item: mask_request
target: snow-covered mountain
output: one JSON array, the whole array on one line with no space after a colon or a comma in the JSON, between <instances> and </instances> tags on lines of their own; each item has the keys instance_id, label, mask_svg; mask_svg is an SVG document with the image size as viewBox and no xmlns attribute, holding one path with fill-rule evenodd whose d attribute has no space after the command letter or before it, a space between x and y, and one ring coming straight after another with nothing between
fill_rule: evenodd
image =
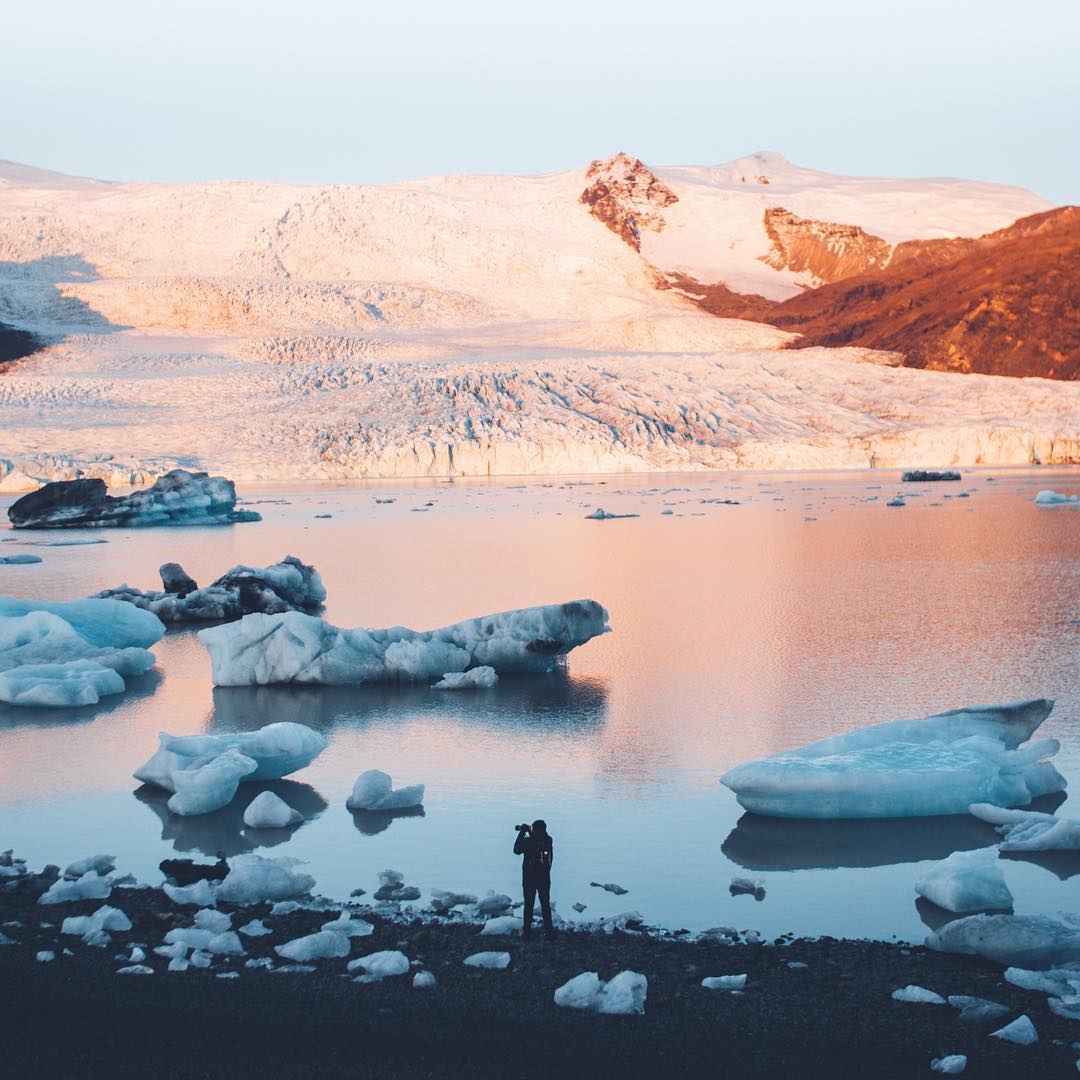
<instances>
[{"instance_id":1,"label":"snow-covered mountain","mask_svg":"<svg viewBox=\"0 0 1080 1080\"><path fill-rule=\"evenodd\" d=\"M84 471L122 482L170 464L197 463L242 479L825 465L1031 460L1032 455L1077 456L1080 408L1075 386L951 377L882 366L890 358L863 350L775 351L793 336L762 323L709 316L693 300L691 280L779 300L855 268L887 261L898 241L984 234L1049 205L1027 191L966 181L848 179L797 168L776 155L760 154L719 167L650 169L624 154L555 176L444 177L372 186L297 186L244 182L169 184L101 182L0 162L0 323L34 332L49 343L43 351L0 367L0 480L7 488Z\"/></svg>"}]
</instances>

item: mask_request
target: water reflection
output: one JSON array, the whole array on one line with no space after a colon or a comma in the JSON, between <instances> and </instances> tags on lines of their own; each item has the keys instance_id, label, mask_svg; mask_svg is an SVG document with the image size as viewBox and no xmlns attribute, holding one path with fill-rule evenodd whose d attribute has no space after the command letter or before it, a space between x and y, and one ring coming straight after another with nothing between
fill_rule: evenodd
<instances>
[{"instance_id":1,"label":"water reflection","mask_svg":"<svg viewBox=\"0 0 1080 1080\"><path fill-rule=\"evenodd\" d=\"M393 822L400 818L422 818L426 815L423 806L418 806L392 811L362 810L349 811L352 815L355 828L363 834L369 836L376 835L388 829Z\"/></svg>"},{"instance_id":2,"label":"water reflection","mask_svg":"<svg viewBox=\"0 0 1080 1080\"><path fill-rule=\"evenodd\" d=\"M1001 852L1000 857L1007 860L1026 862L1044 868L1063 881L1080 874L1080 851L1047 851L1045 852Z\"/></svg>"},{"instance_id":3,"label":"water reflection","mask_svg":"<svg viewBox=\"0 0 1080 1080\"><path fill-rule=\"evenodd\" d=\"M225 807L213 813L188 817L171 813L166 805L170 795L168 791L149 785L140 786L134 793L136 799L155 813L161 822L161 838L171 843L177 852L196 852L211 856L220 852L230 856L252 851L258 847L272 847L286 842L309 822L318 818L327 808L327 801L310 785L288 780L242 784L236 797ZM250 829L244 825L243 814L252 800L263 791L271 791L304 816L304 822L287 829Z\"/></svg>"}]
</instances>

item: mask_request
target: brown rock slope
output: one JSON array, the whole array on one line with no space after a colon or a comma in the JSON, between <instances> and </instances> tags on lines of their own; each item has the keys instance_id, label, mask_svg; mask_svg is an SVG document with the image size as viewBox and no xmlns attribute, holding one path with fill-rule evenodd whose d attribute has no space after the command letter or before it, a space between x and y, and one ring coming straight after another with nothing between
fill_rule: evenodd
<instances>
[{"instance_id":1,"label":"brown rock slope","mask_svg":"<svg viewBox=\"0 0 1080 1080\"><path fill-rule=\"evenodd\" d=\"M643 229L658 232L662 231L666 224L660 210L678 201L674 192L660 180L638 159L621 152L611 158L592 161L585 176L590 182L580 196L581 203L589 207L589 212L634 249L640 252L640 234Z\"/></svg>"},{"instance_id":2,"label":"brown rock slope","mask_svg":"<svg viewBox=\"0 0 1080 1080\"><path fill-rule=\"evenodd\" d=\"M802 218L781 207L771 207L764 211L764 225L772 245L770 251L760 259L771 267L799 272L809 271L820 282L829 283L884 266L889 262L891 247L886 241L855 226Z\"/></svg>"}]
</instances>

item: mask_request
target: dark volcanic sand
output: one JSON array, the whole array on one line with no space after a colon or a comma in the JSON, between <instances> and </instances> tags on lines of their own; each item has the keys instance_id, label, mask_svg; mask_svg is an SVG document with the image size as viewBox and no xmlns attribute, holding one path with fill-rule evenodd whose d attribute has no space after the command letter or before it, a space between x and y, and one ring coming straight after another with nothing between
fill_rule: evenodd
<instances>
[{"instance_id":1,"label":"dark volcanic sand","mask_svg":"<svg viewBox=\"0 0 1080 1080\"><path fill-rule=\"evenodd\" d=\"M244 968L244 958L226 958L207 970L166 973L167 961L150 951L173 926L190 925L194 908L176 908L157 890L116 889L107 903L125 910L135 926L102 949L58 934L63 917L96 911L98 900L44 907L23 896L0 895L0 923L22 922L2 929L19 944L0 947L0 1073L12 1077L423 1077L684 1076L877 1078L931 1076L930 1058L957 1051L969 1055L965 1077L1074 1077L1080 1026L1050 1014L1042 994L1022 991L1004 982L1001 969L985 962L874 942L820 940L778 945L693 944L632 934L565 933L555 943L478 936L477 926L394 925L377 919L374 936L354 940L351 956L398 947L437 975L435 991L412 990L411 975L363 986L343 976L347 959L320 961L316 973L276 974ZM553 989L580 971L596 970L606 979L625 967L646 973L649 983L645 1016L607 1017L554 1007ZM1012 1006L1015 1013L994 1024L963 1024L952 1007L892 1002L890 992L911 982L937 991L984 996ZM333 913L302 911L268 920L272 936L242 939L249 956L274 956L272 945L317 930ZM1034 1047L1015 1047L987 1035L1023 1011L1032 1018L1041 1039ZM512 966L505 972L471 970L461 964L466 954L489 949L509 950ZM750 976L744 996L702 989L702 976L745 972ZM132 942L144 944L154 976L116 976ZM237 927L254 917L267 917L268 904L239 910L224 904ZM54 963L36 963L38 949L55 949ZM809 963L809 970L790 970L793 959ZM225 970L240 971L237 979L216 979Z\"/></svg>"}]
</instances>

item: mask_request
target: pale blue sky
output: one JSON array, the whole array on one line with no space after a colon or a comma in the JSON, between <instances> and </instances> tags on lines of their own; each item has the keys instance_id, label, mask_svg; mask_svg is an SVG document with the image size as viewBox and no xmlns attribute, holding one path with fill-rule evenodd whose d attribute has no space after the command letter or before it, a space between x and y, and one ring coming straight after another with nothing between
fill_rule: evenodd
<instances>
[{"instance_id":1,"label":"pale blue sky","mask_svg":"<svg viewBox=\"0 0 1080 1080\"><path fill-rule=\"evenodd\" d=\"M904 0L668 1L381 0L377 2L148 0L28 0L5 5L0 43L0 157L70 172L117 179L253 178L310 182L367 182L451 172L546 172L570 168L623 149L653 164L709 164L761 149L775 150L804 166L859 175L953 175L1020 184L1056 202L1080 202L1080 0Z\"/></svg>"}]
</instances>

